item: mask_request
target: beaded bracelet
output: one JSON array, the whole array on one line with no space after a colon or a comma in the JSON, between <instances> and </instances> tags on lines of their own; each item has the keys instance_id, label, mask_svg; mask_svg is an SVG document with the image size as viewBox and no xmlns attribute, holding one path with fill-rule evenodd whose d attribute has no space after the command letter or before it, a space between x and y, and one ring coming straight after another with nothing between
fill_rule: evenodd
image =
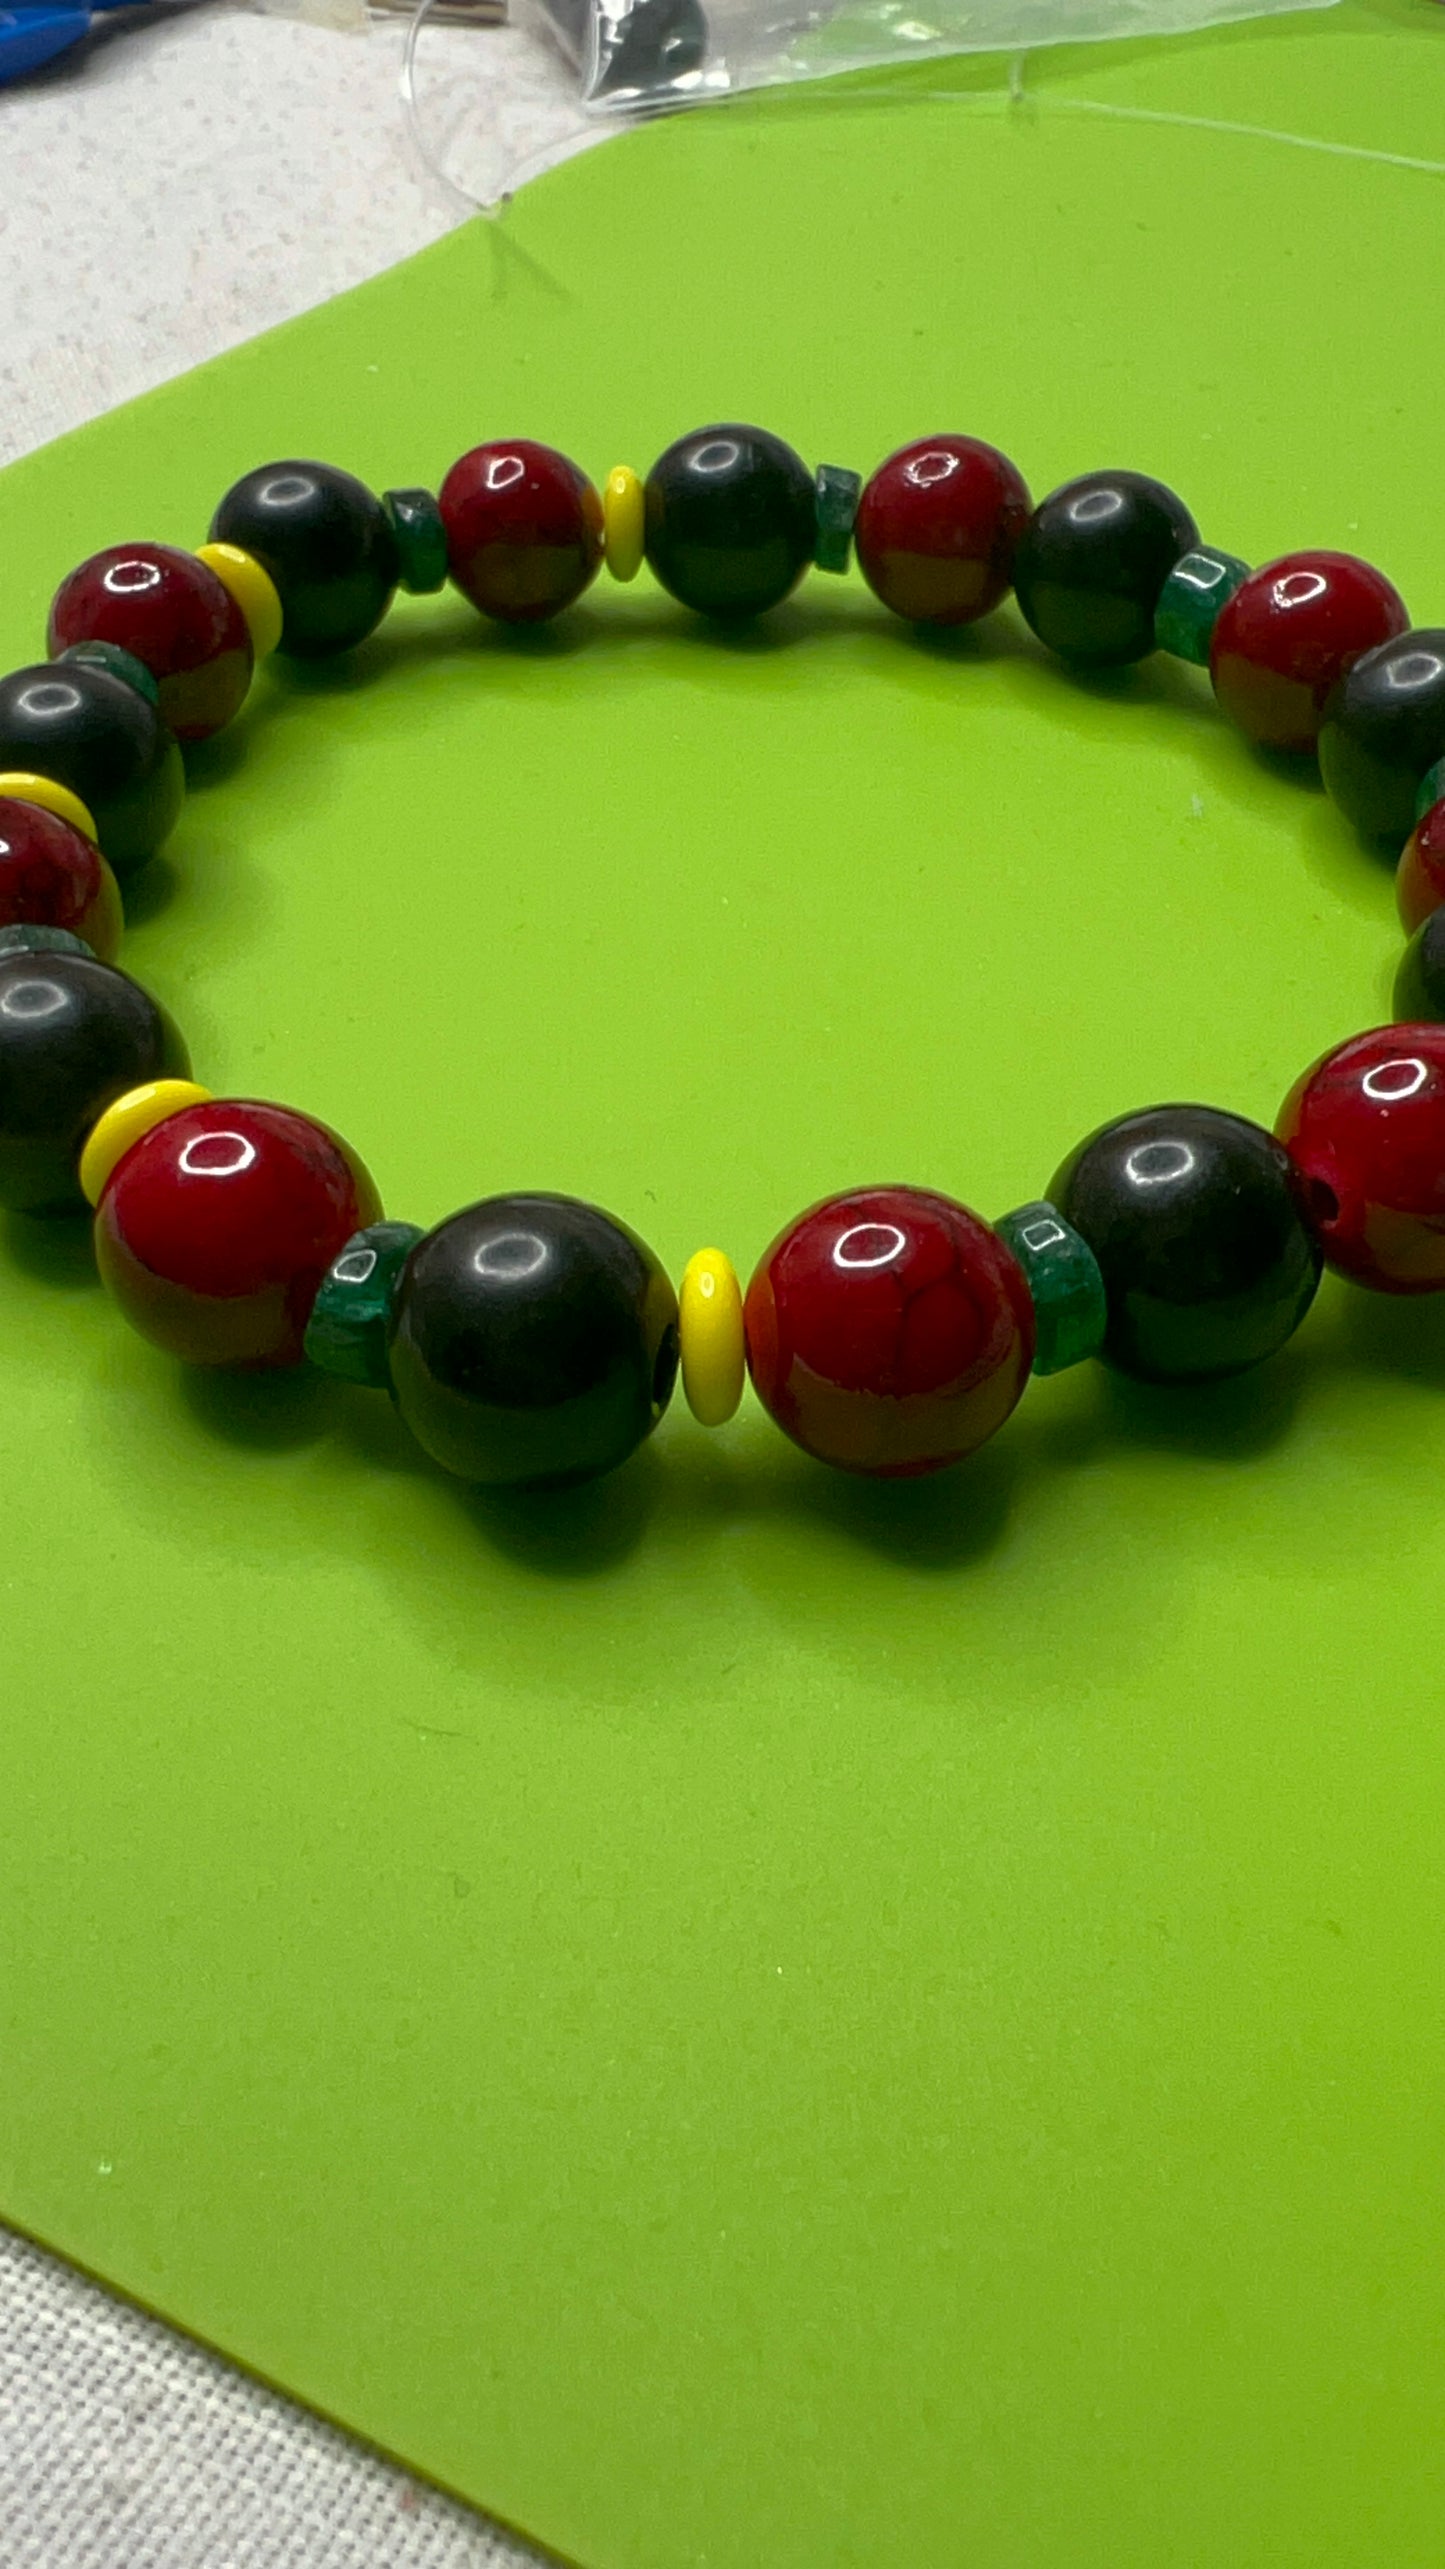
<instances>
[{"instance_id":1,"label":"beaded bracelet","mask_svg":"<svg viewBox=\"0 0 1445 2569\"><path fill-rule=\"evenodd\" d=\"M1161 483L1129 471L1089 474L1034 506L1015 466L979 439L940 436L900 449L870 477L804 462L770 433L728 424L672 444L645 480L619 467L600 493L564 455L530 441L481 445L456 462L440 489L373 493L338 469L290 461L257 469L229 490L196 554L153 543L110 547L69 574L49 610L48 660L0 682L0 1203L29 1214L92 1206L98 1269L127 1318L159 1347L192 1363L261 1369L303 1361L389 1393L427 1454L483 1484L556 1485L612 1469L649 1434L681 1376L694 1415L717 1426L736 1411L747 1371L776 1424L810 1455L854 1472L907 1476L957 1462L1003 1424L1031 1371L1050 1374L1089 1357L1158 1383L1206 1380L1256 1364L1284 1344L1311 1304L1325 1263L1364 1286L1405 1295L1445 1288L1445 630L1415 631L1392 584L1348 554L1297 552L1258 569L1202 543L1186 506ZM621 1221L572 1197L510 1194L470 1205L430 1231L386 1220L366 1168L335 1132L294 1110L198 1088L182 1038L165 1011L115 964L123 881L146 861L179 814L183 742L205 739L240 711L258 657L346 651L374 629L394 595L455 585L484 615L519 624L557 615L607 566L626 581L646 562L672 596L709 618L756 617L787 597L808 565L843 573L852 557L884 606L915 623L956 626L987 615L1012 587L1033 633L1075 667L1122 666L1159 648L1209 670L1218 702L1249 740L1318 757L1329 792L1363 835L1399 846L1398 901L1410 940L1395 987L1396 1022L1339 1044L1294 1085L1272 1130L1200 1105L1157 1106L1111 1121L1072 1150L1043 1198L989 1224L948 1197L904 1185L855 1189L817 1204L779 1233L743 1292L722 1251L700 1251L675 1292L655 1254Z\"/></svg>"}]
</instances>

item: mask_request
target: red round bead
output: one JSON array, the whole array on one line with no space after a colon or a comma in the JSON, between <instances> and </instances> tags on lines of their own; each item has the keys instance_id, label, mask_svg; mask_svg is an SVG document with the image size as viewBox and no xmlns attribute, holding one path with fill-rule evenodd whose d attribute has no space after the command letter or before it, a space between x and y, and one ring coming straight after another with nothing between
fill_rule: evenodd
<instances>
[{"instance_id":1,"label":"red round bead","mask_svg":"<svg viewBox=\"0 0 1445 2569\"><path fill-rule=\"evenodd\" d=\"M869 479L859 504L854 533L858 564L875 595L898 615L914 621L946 625L975 621L997 605L1010 588L1015 553L1032 508L1028 490L1016 467L993 446L969 437L942 436L913 443L890 456Z\"/></svg>"},{"instance_id":2,"label":"red round bead","mask_svg":"<svg viewBox=\"0 0 1445 2569\"><path fill-rule=\"evenodd\" d=\"M65 578L51 605L47 642L51 657L78 643L101 641L123 648L149 670L157 682L160 713L180 740L201 740L223 727L238 712L250 685L254 657L250 633L240 606L209 566L180 549L160 544L143 543L111 547L91 557Z\"/></svg>"},{"instance_id":3,"label":"red round bead","mask_svg":"<svg viewBox=\"0 0 1445 2569\"><path fill-rule=\"evenodd\" d=\"M1327 1263L1362 1285L1401 1295L1445 1288L1445 1025L1405 1023L1363 1032L1328 1053L1294 1085L1280 1112L1275 1131L1304 1180L1307 1208Z\"/></svg>"},{"instance_id":4,"label":"red round bead","mask_svg":"<svg viewBox=\"0 0 1445 2569\"><path fill-rule=\"evenodd\" d=\"M1399 916L1409 936L1445 899L1445 800L1440 800L1427 811L1412 832L1402 852L1396 873L1396 894Z\"/></svg>"},{"instance_id":5,"label":"red round bead","mask_svg":"<svg viewBox=\"0 0 1445 2569\"><path fill-rule=\"evenodd\" d=\"M102 1193L96 1220L96 1256L103 1280L136 1330L171 1353L193 1364L255 1368L291 1365L301 1359L303 1335L322 1277L353 1233L379 1218L378 1192L361 1163L329 1128L290 1109L231 1098L183 1108L147 1133L119 1160Z\"/></svg>"},{"instance_id":6,"label":"red round bead","mask_svg":"<svg viewBox=\"0 0 1445 2569\"><path fill-rule=\"evenodd\" d=\"M1294 553L1260 567L1243 582L1219 613L1212 638L1210 668L1216 697L1227 716L1246 736L1264 747L1306 753L1316 747L1325 701L1336 682L1360 655L1408 629L1408 612L1396 589L1380 572L1352 556L1327 550Z\"/></svg>"},{"instance_id":7,"label":"red round bead","mask_svg":"<svg viewBox=\"0 0 1445 2569\"><path fill-rule=\"evenodd\" d=\"M576 465L557 451L528 439L477 446L453 464L438 495L452 581L481 612L505 622L533 622L557 614L583 592L598 571L603 549L603 511L598 493Z\"/></svg>"},{"instance_id":8,"label":"red round bead","mask_svg":"<svg viewBox=\"0 0 1445 2569\"><path fill-rule=\"evenodd\" d=\"M744 1310L748 1363L759 1396L778 1425L806 1452L843 1469L880 1476L916 1475L954 1463L983 1443L1008 1417L1028 1380L1035 1342L1034 1310L1022 1272L1004 1243L975 1215L941 1194L899 1186L849 1191L816 1205L786 1229L763 1256L750 1283Z\"/></svg>"},{"instance_id":9,"label":"red round bead","mask_svg":"<svg viewBox=\"0 0 1445 2569\"><path fill-rule=\"evenodd\" d=\"M82 938L103 961L112 961L119 947L123 922L121 900L115 877L98 848L81 832L48 811L14 798L0 795L0 927L25 924L55 927Z\"/></svg>"}]
</instances>

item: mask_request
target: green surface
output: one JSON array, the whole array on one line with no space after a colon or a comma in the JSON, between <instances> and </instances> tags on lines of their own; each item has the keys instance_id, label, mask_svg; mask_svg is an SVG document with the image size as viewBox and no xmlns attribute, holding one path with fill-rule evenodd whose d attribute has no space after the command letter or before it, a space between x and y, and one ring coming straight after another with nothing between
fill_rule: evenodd
<instances>
[{"instance_id":1,"label":"green surface","mask_svg":"<svg viewBox=\"0 0 1445 2569\"><path fill-rule=\"evenodd\" d=\"M21 2224L595 2569L1382 2569L1441 2559L1442 1794L1445 1310L1326 1293L1269 1372L1202 1396L1131 1391L1090 1365L1033 1388L1002 1438L943 1484L869 1488L817 1470L748 1411L710 1436L680 1409L617 1482L562 1502L478 1501L425 1469L375 1394L187 1379L126 1332L65 1246L17 1229L0 1270L0 1464L6 1496L0 2206ZM1388 881L1312 791L1224 734L1199 673L1169 662L1087 686L1041 660L1009 611L980 635L920 644L849 581L819 580L754 639L703 634L646 581L511 643L451 600L407 601L350 668L264 682L141 896L128 959L182 1020L202 1079L308 1105L364 1148L394 1216L424 1221L509 1184L581 1190L639 1226L671 1263L715 1239L745 1268L786 1217L831 1187L906 1177L997 1212L1032 1198L1074 1138L1114 1111L1182 1095L1268 1118L1302 1064L1384 1010L1398 942ZM1424 1L1036 68L1026 109L797 100L658 126L582 158L407 269L21 465L0 482L4 645L27 655L57 576L102 540L197 537L228 480L267 455L318 451L383 484L430 483L478 436L537 433L605 470L721 413L863 465L930 428L975 430L1017 455L1035 487L1117 460L1177 483L1208 536L1257 561L1294 543L1358 547L1440 617L1440 177L1161 121L1170 108L1437 159L1445 16Z\"/></svg>"}]
</instances>

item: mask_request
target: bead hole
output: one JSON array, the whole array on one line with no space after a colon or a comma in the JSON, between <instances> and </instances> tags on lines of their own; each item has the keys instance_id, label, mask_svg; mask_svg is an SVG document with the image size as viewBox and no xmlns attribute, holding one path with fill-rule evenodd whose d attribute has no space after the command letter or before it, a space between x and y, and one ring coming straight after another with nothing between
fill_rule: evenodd
<instances>
[{"instance_id":1,"label":"bead hole","mask_svg":"<svg viewBox=\"0 0 1445 2569\"><path fill-rule=\"evenodd\" d=\"M1308 1180L1307 1197L1310 1214L1315 1226L1321 1229L1332 1227L1339 1220L1340 1206L1336 1193L1326 1182L1318 1178Z\"/></svg>"}]
</instances>

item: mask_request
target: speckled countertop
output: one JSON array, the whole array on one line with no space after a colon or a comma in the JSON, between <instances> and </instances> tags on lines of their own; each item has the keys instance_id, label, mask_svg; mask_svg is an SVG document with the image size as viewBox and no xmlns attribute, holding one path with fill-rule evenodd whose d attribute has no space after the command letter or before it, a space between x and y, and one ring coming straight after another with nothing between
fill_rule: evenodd
<instances>
[{"instance_id":1,"label":"speckled countertop","mask_svg":"<svg viewBox=\"0 0 1445 2569\"><path fill-rule=\"evenodd\" d=\"M403 21L377 19L353 32L247 11L216 0L161 1L99 20L87 45L0 96L4 151L0 204L4 326L0 334L0 460L7 460L392 265L468 217L468 198L440 172L487 196L578 126L562 64L525 29L423 29L416 62L420 140L402 101Z\"/></svg>"}]
</instances>

